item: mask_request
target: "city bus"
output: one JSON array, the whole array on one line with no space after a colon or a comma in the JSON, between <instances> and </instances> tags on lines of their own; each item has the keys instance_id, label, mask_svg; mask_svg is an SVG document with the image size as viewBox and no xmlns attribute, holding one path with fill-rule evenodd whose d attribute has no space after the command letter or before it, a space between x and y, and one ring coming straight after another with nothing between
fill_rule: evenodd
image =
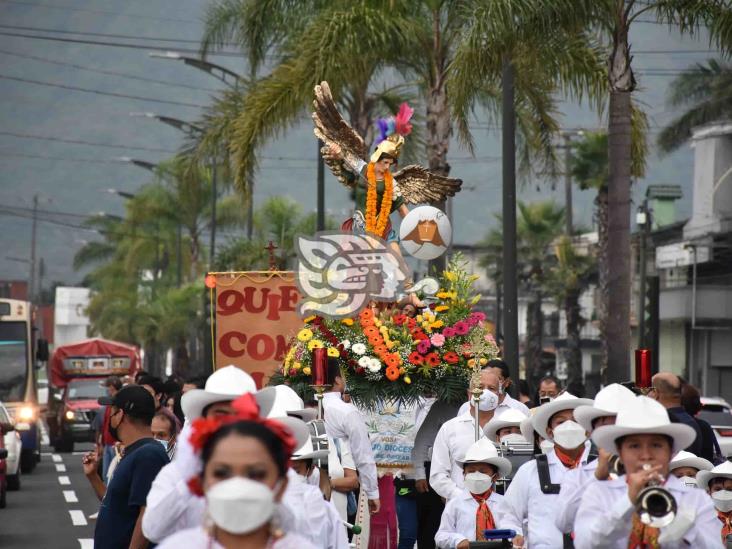
<instances>
[{"instance_id":1,"label":"city bus","mask_svg":"<svg viewBox=\"0 0 732 549\"><path fill-rule=\"evenodd\" d=\"M36 359L48 361L48 346L44 340L36 341L33 323L34 317L32 304L25 301L2 298L0 302L0 400L7 408L14 419L16 428L20 434L22 440L21 469L23 473L31 472L40 459L41 451L41 416L37 396L36 369Z\"/></svg>"}]
</instances>

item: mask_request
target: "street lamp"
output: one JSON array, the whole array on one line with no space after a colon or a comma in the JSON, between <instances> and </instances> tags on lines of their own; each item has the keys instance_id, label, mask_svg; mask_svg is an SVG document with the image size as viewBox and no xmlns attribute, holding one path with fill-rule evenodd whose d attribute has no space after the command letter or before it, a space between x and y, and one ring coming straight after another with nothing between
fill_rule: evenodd
<instances>
[{"instance_id":1,"label":"street lamp","mask_svg":"<svg viewBox=\"0 0 732 549\"><path fill-rule=\"evenodd\" d=\"M155 58L183 61L187 65L192 66L209 74L233 88L237 88L239 83L243 78L235 72L225 67L194 57L185 56L177 52L169 51L164 52L150 52L148 57Z\"/></svg>"},{"instance_id":2,"label":"street lamp","mask_svg":"<svg viewBox=\"0 0 732 549\"><path fill-rule=\"evenodd\" d=\"M190 137L196 137L204 132L203 128L192 123L179 119L167 116L157 114L153 112L130 112L129 115L133 117L143 117L157 120L183 132Z\"/></svg>"},{"instance_id":3,"label":"street lamp","mask_svg":"<svg viewBox=\"0 0 732 549\"><path fill-rule=\"evenodd\" d=\"M646 198L638 208L636 215L636 223L639 228L639 273L640 283L639 288L638 315L638 347L641 349L645 348L646 340L646 317L645 313L647 266L646 252L647 246L647 239L650 233L651 225L651 211L648 206L648 201Z\"/></svg>"}]
</instances>

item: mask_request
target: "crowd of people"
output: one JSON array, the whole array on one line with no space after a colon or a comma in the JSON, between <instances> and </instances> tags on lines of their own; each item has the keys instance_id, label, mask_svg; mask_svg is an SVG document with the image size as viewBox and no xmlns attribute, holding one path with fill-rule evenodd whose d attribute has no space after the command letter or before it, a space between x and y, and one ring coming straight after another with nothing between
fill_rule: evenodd
<instances>
[{"instance_id":1,"label":"crowd of people","mask_svg":"<svg viewBox=\"0 0 732 549\"><path fill-rule=\"evenodd\" d=\"M551 376L541 380L532 399L523 382L514 388L507 365L501 359L489 361L480 372L480 398L470 398L460 407L425 397L417 406L411 466L396 473L378 474L363 413L349 401L345 380L335 366L328 372L332 385L322 400L323 418L319 420L316 402L305 402L287 385L257 389L252 377L232 365L219 369L205 380L164 381L141 372L133 379L108 378L98 424L97 449L83 456L84 471L101 503L95 530L96 548L143 548L147 546L230 549L243 547L294 548L437 548L466 549L507 529L507 546L535 548L723 548L732 532L732 464L722 456L710 425L695 416L701 407L699 391L668 371L655 374L648 392L616 383L605 387L592 399L576 397Z\"/></svg>"}]
</instances>

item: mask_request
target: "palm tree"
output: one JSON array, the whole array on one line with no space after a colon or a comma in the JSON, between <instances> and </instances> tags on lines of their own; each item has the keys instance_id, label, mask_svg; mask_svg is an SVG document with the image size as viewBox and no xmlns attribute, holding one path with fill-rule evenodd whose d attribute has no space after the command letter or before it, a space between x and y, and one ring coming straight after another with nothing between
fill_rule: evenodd
<instances>
[{"instance_id":1,"label":"palm tree","mask_svg":"<svg viewBox=\"0 0 732 549\"><path fill-rule=\"evenodd\" d=\"M690 138L693 128L713 121L732 118L732 64L710 59L706 65L698 64L672 81L670 85L669 104L674 108L689 107L686 112L669 123L658 136L658 144L664 152L674 151Z\"/></svg>"},{"instance_id":2,"label":"palm tree","mask_svg":"<svg viewBox=\"0 0 732 549\"><path fill-rule=\"evenodd\" d=\"M590 253L580 254L570 236L562 235L556 242L554 246L554 254L556 263L550 268L546 282L547 291L557 300L558 304L565 311L566 333L566 356L568 368L567 387L579 387L583 386L580 340L580 332L583 321L579 301L580 296L587 286L595 270L595 259Z\"/></svg>"}]
</instances>

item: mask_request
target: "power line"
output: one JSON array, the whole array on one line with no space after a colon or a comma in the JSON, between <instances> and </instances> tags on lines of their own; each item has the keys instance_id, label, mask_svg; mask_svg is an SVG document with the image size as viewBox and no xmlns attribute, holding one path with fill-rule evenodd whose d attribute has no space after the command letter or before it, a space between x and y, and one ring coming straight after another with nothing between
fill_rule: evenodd
<instances>
[{"instance_id":1,"label":"power line","mask_svg":"<svg viewBox=\"0 0 732 549\"><path fill-rule=\"evenodd\" d=\"M51 87L96 94L100 95L131 99L136 100L156 103L169 104L181 106L200 108L206 108L206 105L180 102L170 100L158 99L126 94L117 93L78 87L61 84L57 84L29 79L9 76L0 74L0 79L2 79Z\"/></svg>"},{"instance_id":2,"label":"power line","mask_svg":"<svg viewBox=\"0 0 732 549\"><path fill-rule=\"evenodd\" d=\"M147 151L153 152L176 153L177 151L167 149L150 147L142 147L130 145L124 145L112 144L60 138L55 137L25 134L0 130L0 135L8 136L23 139L33 139L60 142L81 145L110 148L116 148Z\"/></svg>"},{"instance_id":3,"label":"power line","mask_svg":"<svg viewBox=\"0 0 732 549\"><path fill-rule=\"evenodd\" d=\"M65 11L75 11L108 15L112 15L120 17L127 17L141 19L156 20L170 22L179 22L200 25L200 21L176 18L166 18L134 14L127 14L104 10L96 10L84 8L80 8L66 5L55 5L39 3L35 3L17 0L2 0L4 3L52 9L59 9Z\"/></svg>"},{"instance_id":4,"label":"power line","mask_svg":"<svg viewBox=\"0 0 732 549\"><path fill-rule=\"evenodd\" d=\"M199 91L214 92L221 91L213 88L203 88L181 83L177 83L150 78L97 68L87 67L75 64L45 58L37 56L17 53L4 50L0 50L0 54L52 64L62 66L66 66L81 70L108 75L116 76L140 81L153 83L180 88L185 88Z\"/></svg>"},{"instance_id":5,"label":"power line","mask_svg":"<svg viewBox=\"0 0 732 549\"><path fill-rule=\"evenodd\" d=\"M6 36L42 40L69 43L92 45L112 47L136 49L164 52L166 50L159 47L141 44L133 44L118 42L106 42L94 40L77 39L49 36L44 36L28 34L7 32L0 32L0 36ZM207 55L242 58L242 54L235 52L211 52ZM190 49L176 48L176 52L185 53L189 53L196 57L201 53L195 49Z\"/></svg>"}]
</instances>

